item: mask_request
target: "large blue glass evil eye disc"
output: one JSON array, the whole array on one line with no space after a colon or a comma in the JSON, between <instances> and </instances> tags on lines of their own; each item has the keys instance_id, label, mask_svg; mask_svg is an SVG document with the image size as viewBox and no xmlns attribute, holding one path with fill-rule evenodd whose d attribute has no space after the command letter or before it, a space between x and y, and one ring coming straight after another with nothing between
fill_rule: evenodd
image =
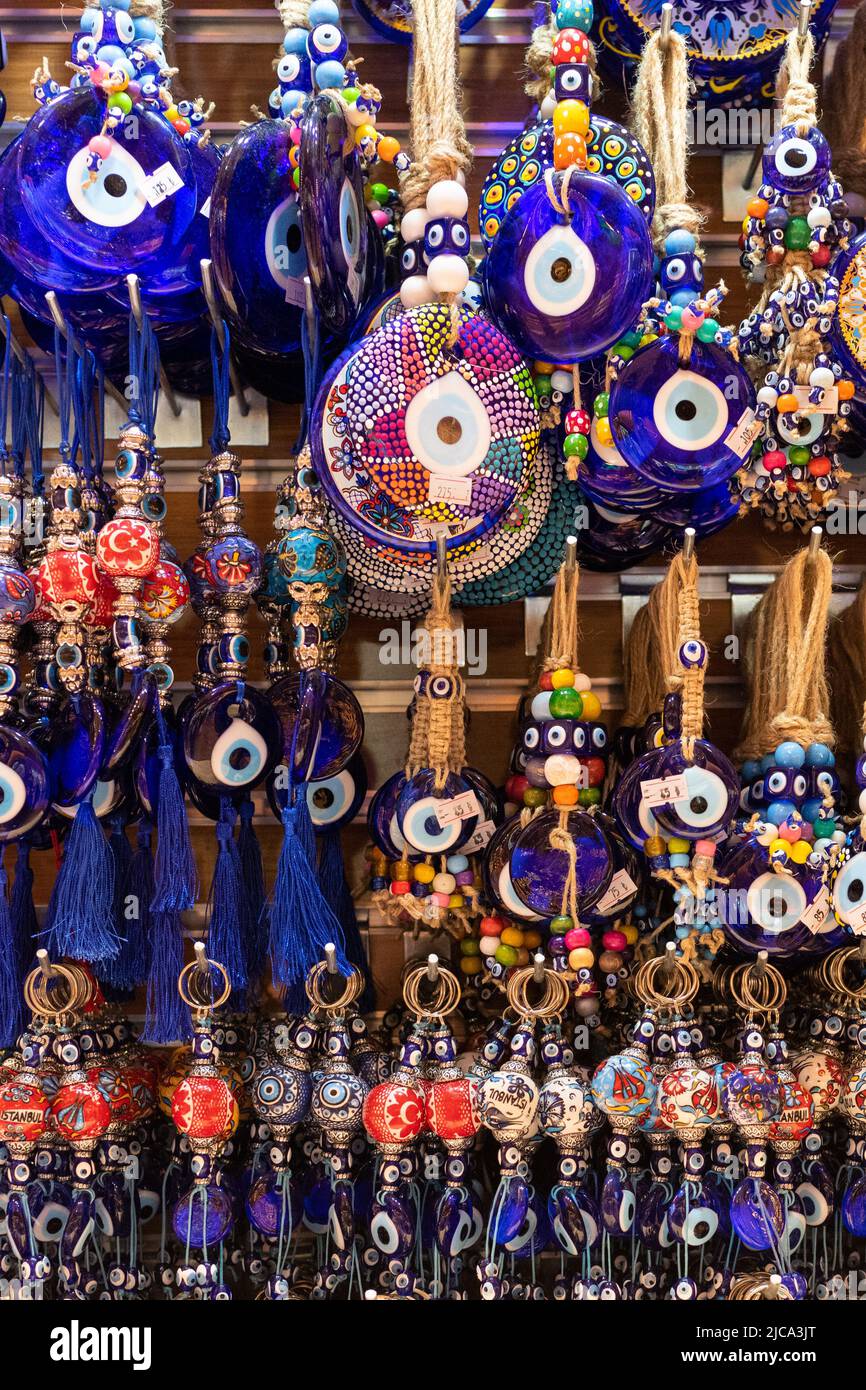
<instances>
[{"instance_id":1,"label":"large blue glass evil eye disc","mask_svg":"<svg viewBox=\"0 0 866 1390\"><path fill-rule=\"evenodd\" d=\"M506 214L482 267L485 298L492 317L526 356L550 361L575 362L603 352L633 326L653 287L652 250L645 218L637 206L619 186L600 175L583 172L571 178L568 189L569 216L556 212L544 183L530 187Z\"/></svg>"},{"instance_id":2,"label":"large blue glass evil eye disc","mask_svg":"<svg viewBox=\"0 0 866 1390\"><path fill-rule=\"evenodd\" d=\"M49 783L48 768L43 754L25 734L13 728L2 727L0 731L0 845L19 838L37 825L43 817L48 803Z\"/></svg>"},{"instance_id":3,"label":"large blue glass evil eye disc","mask_svg":"<svg viewBox=\"0 0 866 1390\"><path fill-rule=\"evenodd\" d=\"M306 265L297 198L293 192L275 208L269 219L265 234L265 254L268 266L275 284L287 292L293 282L302 281Z\"/></svg>"},{"instance_id":4,"label":"large blue glass evil eye disc","mask_svg":"<svg viewBox=\"0 0 866 1390\"><path fill-rule=\"evenodd\" d=\"M635 354L619 373L610 391L610 421L615 441L626 463L649 482L676 491L691 492L723 483L741 467L749 442L741 443L736 427L755 405L754 388L746 373L730 355L715 344L692 343L687 367L680 363L678 338L674 336L653 342Z\"/></svg>"}]
</instances>

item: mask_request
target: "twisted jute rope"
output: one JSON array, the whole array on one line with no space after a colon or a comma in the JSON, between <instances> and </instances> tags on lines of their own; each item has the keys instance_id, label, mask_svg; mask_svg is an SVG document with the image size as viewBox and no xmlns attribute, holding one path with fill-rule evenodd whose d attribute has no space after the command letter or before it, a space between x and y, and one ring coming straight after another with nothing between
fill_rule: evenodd
<instances>
[{"instance_id":1,"label":"twisted jute rope","mask_svg":"<svg viewBox=\"0 0 866 1390\"><path fill-rule=\"evenodd\" d=\"M647 603L635 614L624 649L624 681L626 705L623 722L627 726L642 726L649 716L660 711L666 694L683 688L683 671L679 664L678 653L682 640L699 637L698 570L694 558L687 567L680 555L676 555L663 578L651 591Z\"/></svg>"},{"instance_id":2,"label":"twisted jute rope","mask_svg":"<svg viewBox=\"0 0 866 1390\"><path fill-rule=\"evenodd\" d=\"M823 107L821 121L823 131L834 154L834 166L840 174L844 186L848 191L849 183L843 164L853 152L862 152L866 147L866 47L866 0L861 0L854 13L849 31L838 41L833 59L832 71L823 87L822 95Z\"/></svg>"},{"instance_id":3,"label":"twisted jute rope","mask_svg":"<svg viewBox=\"0 0 866 1390\"><path fill-rule=\"evenodd\" d=\"M152 19L159 35L164 34L168 7L167 0L132 0L130 7L130 14L134 17L146 17ZM84 8L101 8L100 0L84 0Z\"/></svg>"},{"instance_id":4,"label":"twisted jute rope","mask_svg":"<svg viewBox=\"0 0 866 1390\"><path fill-rule=\"evenodd\" d=\"M441 790L449 773L459 773L465 764L465 683L457 665L457 632L460 624L451 611L451 585L449 576L437 574L434 580L431 606L424 620L423 629L426 635L424 647L424 667L429 672L428 689L416 695L411 724L410 744L405 769L407 780L423 769L433 770L435 790ZM432 698L428 692L430 683L438 676L447 677L452 684L448 699Z\"/></svg>"},{"instance_id":5,"label":"twisted jute rope","mask_svg":"<svg viewBox=\"0 0 866 1390\"><path fill-rule=\"evenodd\" d=\"M826 642L832 585L832 561L824 549L812 556L806 546L789 561L751 613L747 628L743 657L749 692L740 743L735 753L738 760L759 759L789 739L805 748L814 741L834 746L834 730L829 717L829 693L826 669Z\"/></svg>"},{"instance_id":6,"label":"twisted jute rope","mask_svg":"<svg viewBox=\"0 0 866 1390\"><path fill-rule=\"evenodd\" d=\"M853 756L862 754L866 735L866 579L861 584L853 601L831 622L827 647L831 673L832 716L840 747Z\"/></svg>"},{"instance_id":7,"label":"twisted jute rope","mask_svg":"<svg viewBox=\"0 0 866 1390\"><path fill-rule=\"evenodd\" d=\"M699 570L694 555L687 562L681 553L672 560L670 568L676 593L677 633L677 649L675 663L668 681L672 689L679 689L681 693L681 745L684 757L691 761L694 756L694 743L703 735L704 715L704 689L706 674L706 662L684 666L681 656L684 644L691 641L700 641Z\"/></svg>"}]
</instances>

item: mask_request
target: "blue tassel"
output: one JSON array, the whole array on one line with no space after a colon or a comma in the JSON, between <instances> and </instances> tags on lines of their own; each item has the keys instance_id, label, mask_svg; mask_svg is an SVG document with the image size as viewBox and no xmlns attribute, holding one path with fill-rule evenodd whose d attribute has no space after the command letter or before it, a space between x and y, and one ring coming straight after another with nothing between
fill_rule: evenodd
<instances>
[{"instance_id":1,"label":"blue tassel","mask_svg":"<svg viewBox=\"0 0 866 1390\"><path fill-rule=\"evenodd\" d=\"M67 839L62 864L51 895L48 910L48 925L45 932L52 955L92 962L105 961L117 955L121 945L113 925L114 889L114 866L110 849L93 809L92 798L88 798L79 804Z\"/></svg>"},{"instance_id":2,"label":"blue tassel","mask_svg":"<svg viewBox=\"0 0 866 1390\"><path fill-rule=\"evenodd\" d=\"M220 797L220 818L216 826L218 850L209 899L209 919L207 943L209 957L223 965L228 974L233 990L243 990L247 983L247 975L243 934L247 913L242 905L243 891L241 862L234 836L234 827L237 813L230 798Z\"/></svg>"},{"instance_id":3,"label":"blue tassel","mask_svg":"<svg viewBox=\"0 0 866 1390\"><path fill-rule=\"evenodd\" d=\"M325 944L332 941L337 948L337 965L341 973L348 974L349 968L343 949L343 933L337 918L323 898L304 843L303 811L309 823L304 789L300 788L294 805L287 805L282 814L284 835L270 907L270 929L269 948L274 981L286 990L286 1009L293 1014L303 1014L309 1006L303 984L311 967L322 959Z\"/></svg>"},{"instance_id":4,"label":"blue tassel","mask_svg":"<svg viewBox=\"0 0 866 1390\"><path fill-rule=\"evenodd\" d=\"M9 1047L13 1045L22 1031L24 1019L22 988L22 978L19 967L20 953L19 946L15 939L13 921L7 896L7 876L0 856L0 1046Z\"/></svg>"},{"instance_id":5,"label":"blue tassel","mask_svg":"<svg viewBox=\"0 0 866 1390\"><path fill-rule=\"evenodd\" d=\"M122 946L117 960L109 963L105 973L108 980L118 988L133 990L144 982L147 972L149 922L153 892L153 861L151 851L152 828L148 822L141 822L138 828L136 848L133 852L124 832L123 837L128 852L123 857L125 864L116 898L115 914L122 937Z\"/></svg>"},{"instance_id":6,"label":"blue tassel","mask_svg":"<svg viewBox=\"0 0 866 1390\"><path fill-rule=\"evenodd\" d=\"M187 1039L192 1035L189 1013L178 992L177 981L184 963L183 929L178 912L152 911L149 922L149 936L150 956L148 974L147 1005L143 1041L150 1043L163 1044Z\"/></svg>"},{"instance_id":7,"label":"blue tassel","mask_svg":"<svg viewBox=\"0 0 866 1390\"><path fill-rule=\"evenodd\" d=\"M109 837L108 842L114 868L114 890L113 913L114 926L120 942L118 954L100 969L100 979L117 990L128 990L133 986L128 977L128 947L127 924L124 913L124 892L126 879L132 859L132 850L125 832L125 822L121 816L112 816L109 822Z\"/></svg>"},{"instance_id":8,"label":"blue tassel","mask_svg":"<svg viewBox=\"0 0 866 1390\"><path fill-rule=\"evenodd\" d=\"M10 905L14 939L19 953L19 969L22 981L34 962L39 926L33 896L34 874L30 863L31 843L25 838L18 842L17 858Z\"/></svg>"},{"instance_id":9,"label":"blue tassel","mask_svg":"<svg viewBox=\"0 0 866 1390\"><path fill-rule=\"evenodd\" d=\"M162 710L157 703L157 720L159 735L158 753L160 764L157 821L158 840L155 861L155 894L152 907L156 911L186 911L195 905L198 888L197 872L190 840L189 829L183 797L174 763L174 748L167 729Z\"/></svg>"},{"instance_id":10,"label":"blue tassel","mask_svg":"<svg viewBox=\"0 0 866 1390\"><path fill-rule=\"evenodd\" d=\"M269 928L261 847L253 826L254 805L248 796L239 806L240 823L237 844L241 867L242 897L246 917L244 936L248 987L253 987L261 980L267 960Z\"/></svg>"},{"instance_id":11,"label":"blue tassel","mask_svg":"<svg viewBox=\"0 0 866 1390\"><path fill-rule=\"evenodd\" d=\"M343 931L347 959L361 972L365 981L365 989L359 1001L359 1008L363 1011L373 1008L374 996L369 966L355 911L354 900L346 878L340 831L335 828L324 832L319 838L319 853L318 876L323 896L340 923Z\"/></svg>"}]
</instances>

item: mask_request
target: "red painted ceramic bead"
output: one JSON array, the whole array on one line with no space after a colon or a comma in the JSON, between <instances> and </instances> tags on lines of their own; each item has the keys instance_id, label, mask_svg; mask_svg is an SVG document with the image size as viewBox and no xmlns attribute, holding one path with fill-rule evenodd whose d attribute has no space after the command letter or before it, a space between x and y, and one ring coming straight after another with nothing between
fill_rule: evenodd
<instances>
[{"instance_id":1,"label":"red painted ceramic bead","mask_svg":"<svg viewBox=\"0 0 866 1390\"><path fill-rule=\"evenodd\" d=\"M223 1078L193 1075L183 1079L172 1095L172 1118L178 1131L193 1140L224 1139L230 1137L237 1127L239 1116L238 1106L232 1089Z\"/></svg>"},{"instance_id":2,"label":"red painted ceramic bead","mask_svg":"<svg viewBox=\"0 0 866 1390\"><path fill-rule=\"evenodd\" d=\"M111 1112L109 1104L97 1086L86 1080L63 1084L56 1093L51 1106L51 1116L55 1127L60 1136L72 1142L100 1139L111 1121Z\"/></svg>"},{"instance_id":3,"label":"red painted ceramic bead","mask_svg":"<svg viewBox=\"0 0 866 1390\"><path fill-rule=\"evenodd\" d=\"M429 1088L427 1096L427 1127L444 1141L472 1138L477 1132L480 1122L477 1107L477 1082L467 1076L433 1082Z\"/></svg>"},{"instance_id":4,"label":"red painted ceramic bead","mask_svg":"<svg viewBox=\"0 0 866 1390\"><path fill-rule=\"evenodd\" d=\"M182 617L190 599L189 583L181 567L171 561L159 560L145 582L142 593L142 609L149 620L172 624Z\"/></svg>"},{"instance_id":5,"label":"red painted ceramic bead","mask_svg":"<svg viewBox=\"0 0 866 1390\"><path fill-rule=\"evenodd\" d=\"M98 535L96 545L96 554L99 565L106 573L118 577L144 578L151 574L159 559L159 541L156 531L147 521L133 517L118 517L104 524Z\"/></svg>"},{"instance_id":6,"label":"red painted ceramic bead","mask_svg":"<svg viewBox=\"0 0 866 1390\"><path fill-rule=\"evenodd\" d=\"M93 612L98 605L103 580L92 554L76 549L48 551L30 575L36 592L37 606L34 616L35 620L49 619L55 616L50 606L69 602L80 604L84 607L83 619L85 623L91 620Z\"/></svg>"},{"instance_id":7,"label":"red painted ceramic bead","mask_svg":"<svg viewBox=\"0 0 866 1390\"><path fill-rule=\"evenodd\" d=\"M5 1143L16 1142L36 1142L43 1136L48 1124L49 1099L39 1086L10 1079L0 1086L0 1141Z\"/></svg>"},{"instance_id":8,"label":"red painted ceramic bead","mask_svg":"<svg viewBox=\"0 0 866 1390\"><path fill-rule=\"evenodd\" d=\"M405 1144L417 1138L423 1130L425 1121L425 1105L423 1091L400 1081L388 1081L372 1089L365 1099L363 1109L363 1121L368 1133L373 1141L382 1145Z\"/></svg>"},{"instance_id":9,"label":"red painted ceramic bead","mask_svg":"<svg viewBox=\"0 0 866 1390\"><path fill-rule=\"evenodd\" d=\"M122 1122L131 1121L137 1114L137 1108L129 1081L122 1072L111 1066L96 1065L87 1070L87 1080L97 1087L109 1105L112 1122Z\"/></svg>"}]
</instances>

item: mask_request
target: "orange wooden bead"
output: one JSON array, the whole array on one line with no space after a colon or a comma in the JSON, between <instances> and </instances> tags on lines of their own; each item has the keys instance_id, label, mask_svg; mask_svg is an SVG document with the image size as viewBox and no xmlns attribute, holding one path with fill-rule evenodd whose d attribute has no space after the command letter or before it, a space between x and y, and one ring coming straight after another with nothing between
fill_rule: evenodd
<instances>
[{"instance_id":1,"label":"orange wooden bead","mask_svg":"<svg viewBox=\"0 0 866 1390\"><path fill-rule=\"evenodd\" d=\"M400 151L400 143L394 136L382 136L379 141L377 152L379 158L382 162L391 163Z\"/></svg>"},{"instance_id":2,"label":"orange wooden bead","mask_svg":"<svg viewBox=\"0 0 866 1390\"><path fill-rule=\"evenodd\" d=\"M560 785L553 788L552 795L554 804L558 806L572 806L577 804L579 794L577 786Z\"/></svg>"},{"instance_id":3,"label":"orange wooden bead","mask_svg":"<svg viewBox=\"0 0 866 1390\"><path fill-rule=\"evenodd\" d=\"M765 217L769 209L769 203L764 199L756 197L750 200L747 205L747 212L750 217L761 219Z\"/></svg>"},{"instance_id":4,"label":"orange wooden bead","mask_svg":"<svg viewBox=\"0 0 866 1390\"><path fill-rule=\"evenodd\" d=\"M781 413L787 413L794 412L798 409L799 403L798 397L793 393L784 393L778 397L777 404L777 410Z\"/></svg>"},{"instance_id":5,"label":"orange wooden bead","mask_svg":"<svg viewBox=\"0 0 866 1390\"><path fill-rule=\"evenodd\" d=\"M571 133L585 138L589 131L589 109L585 102L577 99L566 99L557 103L553 113L553 126L555 136Z\"/></svg>"},{"instance_id":6,"label":"orange wooden bead","mask_svg":"<svg viewBox=\"0 0 866 1390\"><path fill-rule=\"evenodd\" d=\"M846 401L854 397L855 389L854 383L848 380L842 379L837 384L838 396L840 401Z\"/></svg>"},{"instance_id":7,"label":"orange wooden bead","mask_svg":"<svg viewBox=\"0 0 866 1390\"><path fill-rule=\"evenodd\" d=\"M567 134L555 137L553 153L555 169L562 171L574 165L584 167L586 162L586 142L581 136L573 134Z\"/></svg>"}]
</instances>

